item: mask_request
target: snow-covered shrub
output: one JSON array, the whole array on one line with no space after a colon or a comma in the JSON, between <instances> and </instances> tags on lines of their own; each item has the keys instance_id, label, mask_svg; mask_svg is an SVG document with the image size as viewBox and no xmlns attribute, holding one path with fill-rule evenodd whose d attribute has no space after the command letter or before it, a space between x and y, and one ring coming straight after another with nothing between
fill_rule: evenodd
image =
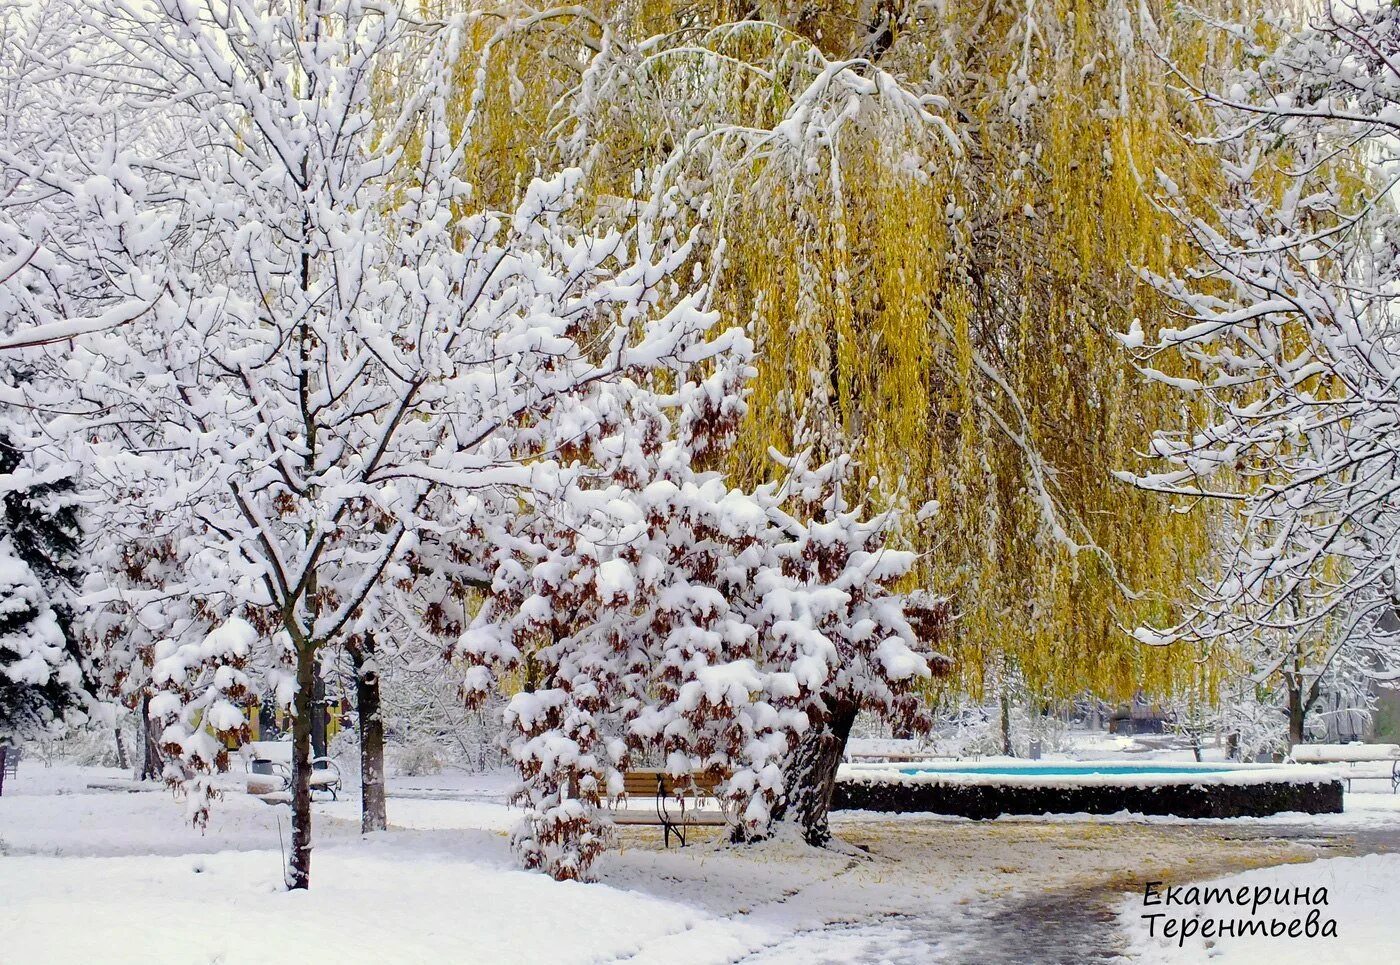
<instances>
[{"instance_id":1,"label":"snow-covered shrub","mask_svg":"<svg viewBox=\"0 0 1400 965\"><path fill-rule=\"evenodd\" d=\"M1004 754L1006 735L1003 728L1001 708L997 700L979 703L967 699L941 715L935 726L933 745L939 753L957 756L999 756ZM1058 714L1033 712L1020 702L1011 702L1007 713L1011 751L1014 756L1028 757L1034 744L1038 743L1042 753L1062 753L1070 748L1069 726Z\"/></svg>"},{"instance_id":2,"label":"snow-covered shrub","mask_svg":"<svg viewBox=\"0 0 1400 965\"><path fill-rule=\"evenodd\" d=\"M506 709L509 750L523 781L516 797L527 813L513 841L524 862L563 878L582 877L610 838L604 802L622 791L622 775L638 754L654 754L672 775L712 777L737 837L758 837L787 805L813 838L824 836L828 785L856 712L866 710L926 727L917 686L930 675L930 654L906 615L906 599L889 589L912 565L912 555L886 547L891 517L867 519L845 499L851 467L843 458L813 467L806 457L779 461L783 482L740 491L706 465L738 428L751 345L733 330L709 344L726 350L710 364L682 369L664 392L626 381L598 394L591 409L574 409L559 418L560 447L588 459L597 469L553 491L536 491L534 507L499 545L490 596L455 650L474 667L465 678L468 697L481 701L522 677L528 688L511 697ZM818 754L794 758L804 734L828 734Z\"/></svg>"},{"instance_id":3,"label":"snow-covered shrub","mask_svg":"<svg viewBox=\"0 0 1400 965\"><path fill-rule=\"evenodd\" d=\"M1029 755L1032 744L1038 745L1042 752L1061 753L1069 748L1069 725L1058 715L1051 713L1026 713L1024 722L1026 753ZM1013 721L1013 737L1015 732Z\"/></svg>"},{"instance_id":4,"label":"snow-covered shrub","mask_svg":"<svg viewBox=\"0 0 1400 965\"><path fill-rule=\"evenodd\" d=\"M341 764L343 770L354 770L360 754L360 744L357 733L353 728L341 727L330 740L327 749L327 755Z\"/></svg>"},{"instance_id":5,"label":"snow-covered shrub","mask_svg":"<svg viewBox=\"0 0 1400 965\"><path fill-rule=\"evenodd\" d=\"M442 660L440 654L416 654L404 647L396 656L381 660L382 715L388 743L396 748L433 747L443 765L470 771L484 771L501 767L504 763L500 742L505 699L498 696L476 707L467 707L461 697L467 669L457 663Z\"/></svg>"},{"instance_id":6,"label":"snow-covered shrub","mask_svg":"<svg viewBox=\"0 0 1400 965\"><path fill-rule=\"evenodd\" d=\"M86 726L72 729L59 738L39 742L41 756L47 761L62 760L84 766L117 767L120 763L113 730L109 728Z\"/></svg>"},{"instance_id":7,"label":"snow-covered shrub","mask_svg":"<svg viewBox=\"0 0 1400 965\"><path fill-rule=\"evenodd\" d=\"M398 774L406 776L421 776L438 774L444 769L445 761L441 748L437 744L425 741L417 741L402 748L395 756L395 766Z\"/></svg>"}]
</instances>

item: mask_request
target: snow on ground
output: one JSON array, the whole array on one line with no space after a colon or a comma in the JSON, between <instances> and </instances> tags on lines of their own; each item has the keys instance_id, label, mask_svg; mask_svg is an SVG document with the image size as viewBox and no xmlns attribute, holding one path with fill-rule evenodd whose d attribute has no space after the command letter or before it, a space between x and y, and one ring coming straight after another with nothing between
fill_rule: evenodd
<instances>
[{"instance_id":1,"label":"snow on ground","mask_svg":"<svg viewBox=\"0 0 1400 965\"><path fill-rule=\"evenodd\" d=\"M556 882L515 868L499 831L511 818L504 805L465 801L391 800L391 812L398 827L453 829L392 832L363 839L358 834L358 802L318 802L312 891L291 895L280 888L281 844L288 832L286 809L232 793L214 807L208 832L202 836L183 821L181 807L164 792L133 793L91 790L86 782L120 777L101 768L23 768L0 801L0 894L6 895L6 932L0 962L224 962L412 962L469 960L481 962L610 961L635 950L648 939L684 930L704 914L689 905L606 886ZM626 922L625 927L597 927L600 922ZM547 915L552 927L538 927L539 915Z\"/></svg>"},{"instance_id":2,"label":"snow on ground","mask_svg":"<svg viewBox=\"0 0 1400 965\"><path fill-rule=\"evenodd\" d=\"M390 832L361 838L356 800L318 801L312 892L292 895L280 890L281 849L289 834L286 809L232 792L214 806L207 834L187 827L181 805L162 789L127 793L124 775L113 770L24 764L0 801L0 893L6 897L0 963L325 963L456 961L574 965L620 961L677 965L742 962L927 963L1105 961L1128 948L1112 910L1146 877L1197 881L1261 865L1315 858L1400 839L1400 797L1349 794L1344 816L1289 816L1291 823L1028 817L980 823L932 816L840 814L835 825L844 839L869 851L817 851L784 839L751 849L729 849L712 842L664 852L656 828L626 828L592 884L560 883L514 868L505 832L515 818L504 802L509 776L452 773L390 780Z\"/></svg>"},{"instance_id":3,"label":"snow on ground","mask_svg":"<svg viewBox=\"0 0 1400 965\"><path fill-rule=\"evenodd\" d=\"M377 841L353 848L321 847L314 857L315 888L306 894L288 894L276 886L281 860L276 851L222 852L200 856L97 858L8 857L0 876L6 895L24 892L21 901L8 903L4 959L15 962L412 962L457 961L503 962L594 961L615 959L654 937L683 929L697 917L694 910L680 904L583 884L560 884L508 867L503 847L477 833L416 840L412 848ZM551 927L532 925L532 918L548 910ZM588 926L609 921L627 923L625 929Z\"/></svg>"},{"instance_id":4,"label":"snow on ground","mask_svg":"<svg viewBox=\"0 0 1400 965\"><path fill-rule=\"evenodd\" d=\"M1253 965L1262 961L1274 965L1368 965L1395 960L1400 948L1395 918L1400 898L1400 854L1392 853L1320 860L1316 862L1260 869L1209 882L1211 886L1232 890L1237 900L1241 886L1247 889L1251 904L1241 907L1231 901L1189 906L1145 905L1143 893L1131 897L1120 908L1120 919L1132 942L1132 959L1147 965L1209 962L1213 965ZM1303 920L1302 934L1291 937L1227 936L1206 942L1196 934L1184 940L1181 936L1186 929L1199 933L1208 922L1239 920L1265 922ZM1320 933L1328 920L1335 920L1335 938L1323 933L1307 938L1306 918L1315 909ZM1254 908L1255 888L1267 888L1270 895L1288 894L1289 905L1270 903ZM1320 888L1326 888L1326 900L1296 901L1300 889L1316 899ZM1163 937L1170 920L1175 938ZM1165 913L1167 917L1150 920L1143 915Z\"/></svg>"},{"instance_id":5,"label":"snow on ground","mask_svg":"<svg viewBox=\"0 0 1400 965\"><path fill-rule=\"evenodd\" d=\"M438 830L468 827L505 833L513 827L517 817L516 813L498 803L466 800L400 798L390 797L390 811L394 828L415 830ZM360 804L358 800L342 798L338 801L318 801L315 807L317 814L348 822L358 827L360 819Z\"/></svg>"},{"instance_id":6,"label":"snow on ground","mask_svg":"<svg viewBox=\"0 0 1400 965\"><path fill-rule=\"evenodd\" d=\"M184 819L184 807L159 785L134 792L96 790L88 786L91 782L139 787L130 783L128 773L116 769L59 764L49 767L26 763L6 783L0 802L0 855L48 854L61 856L100 857L140 854L171 855L278 847L279 832L284 839L290 835L287 808L269 806L241 792L225 793L212 809L208 828L203 834ZM324 841L355 840L359 826L324 824Z\"/></svg>"}]
</instances>

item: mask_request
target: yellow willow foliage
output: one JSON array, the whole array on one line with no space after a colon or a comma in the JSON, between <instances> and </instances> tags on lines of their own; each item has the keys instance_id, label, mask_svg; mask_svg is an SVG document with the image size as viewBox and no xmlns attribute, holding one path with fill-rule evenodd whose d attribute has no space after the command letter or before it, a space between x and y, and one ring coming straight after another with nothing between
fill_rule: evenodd
<instances>
[{"instance_id":1,"label":"yellow willow foliage","mask_svg":"<svg viewBox=\"0 0 1400 965\"><path fill-rule=\"evenodd\" d=\"M750 328L760 349L759 375L732 470L751 483L771 472L769 447L853 451L871 480L870 501L904 507L905 540L924 555L917 582L954 600L959 618L950 646L962 687L975 694L1007 664L1036 695L1214 692L1219 662L1188 648L1145 648L1121 631L1143 620L1164 626L1207 559L1211 519L1113 481L1112 470L1133 468L1155 425L1179 421L1180 394L1142 381L1111 337L1138 319L1149 332L1165 322L1165 305L1136 278L1135 267L1169 275L1194 257L1180 228L1151 202L1158 171L1203 205L1220 189L1210 159L1180 137L1199 123L1187 101L1166 92L1170 77L1154 48L1194 73L1232 57L1228 35L1179 18L1161 1L1054 0L1028 5L969 0L785 3L722 0L593 0L552 10L490 0L422 0L425 14L468 17L457 122L472 133L466 175L485 202L505 207L526 177L563 163L584 164L600 219L663 204L671 221L700 223L706 264L715 270L712 305ZM1220 14L1259 5L1219 0Z\"/></svg>"}]
</instances>

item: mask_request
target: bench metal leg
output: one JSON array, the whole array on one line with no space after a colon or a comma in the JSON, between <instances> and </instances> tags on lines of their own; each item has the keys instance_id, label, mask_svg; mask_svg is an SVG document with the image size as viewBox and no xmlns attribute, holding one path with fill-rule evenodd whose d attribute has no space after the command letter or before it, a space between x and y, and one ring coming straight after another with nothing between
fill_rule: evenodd
<instances>
[{"instance_id":1,"label":"bench metal leg","mask_svg":"<svg viewBox=\"0 0 1400 965\"><path fill-rule=\"evenodd\" d=\"M669 849L670 836L674 833L682 848L686 847L686 836L685 823L686 803L683 798L679 801L680 813L680 822L673 822L669 816L669 796L659 776L658 778L655 808L663 828L663 834L664 846Z\"/></svg>"},{"instance_id":2,"label":"bench metal leg","mask_svg":"<svg viewBox=\"0 0 1400 965\"><path fill-rule=\"evenodd\" d=\"M674 834L681 848L686 847L688 826L687 818L688 802L685 796L680 796L676 803L679 809L679 821L670 818L670 797L661 778L658 775L655 802L655 809L659 822L663 828L664 847L669 848L671 836Z\"/></svg>"}]
</instances>

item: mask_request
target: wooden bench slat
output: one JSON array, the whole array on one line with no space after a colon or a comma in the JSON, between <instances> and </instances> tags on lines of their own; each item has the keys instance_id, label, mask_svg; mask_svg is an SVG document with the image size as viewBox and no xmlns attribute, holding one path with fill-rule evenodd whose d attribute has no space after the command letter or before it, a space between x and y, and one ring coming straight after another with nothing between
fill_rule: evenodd
<instances>
[{"instance_id":1,"label":"wooden bench slat","mask_svg":"<svg viewBox=\"0 0 1400 965\"><path fill-rule=\"evenodd\" d=\"M714 795L719 787L720 780L711 776L703 775L690 775L677 778L660 769L635 769L623 773L624 790L627 795L655 794L660 793L667 795L690 795L696 790L705 795Z\"/></svg>"},{"instance_id":2,"label":"wooden bench slat","mask_svg":"<svg viewBox=\"0 0 1400 965\"><path fill-rule=\"evenodd\" d=\"M663 822L654 812L630 810L619 810L612 812L613 823L617 825L638 826L662 826ZM670 822L674 825L719 827L726 825L727 821L722 812L714 811L688 811L683 820L678 816Z\"/></svg>"},{"instance_id":3,"label":"wooden bench slat","mask_svg":"<svg viewBox=\"0 0 1400 965\"><path fill-rule=\"evenodd\" d=\"M671 835L675 834L684 848L686 841L685 829L696 826L722 826L728 823L722 811L704 806L713 803L720 780L709 775L688 775L677 777L660 768L640 768L623 772L623 797L632 800L633 808L618 808L613 811L614 824L659 826L664 829L668 848ZM634 805L647 799L652 807L638 808Z\"/></svg>"}]
</instances>

